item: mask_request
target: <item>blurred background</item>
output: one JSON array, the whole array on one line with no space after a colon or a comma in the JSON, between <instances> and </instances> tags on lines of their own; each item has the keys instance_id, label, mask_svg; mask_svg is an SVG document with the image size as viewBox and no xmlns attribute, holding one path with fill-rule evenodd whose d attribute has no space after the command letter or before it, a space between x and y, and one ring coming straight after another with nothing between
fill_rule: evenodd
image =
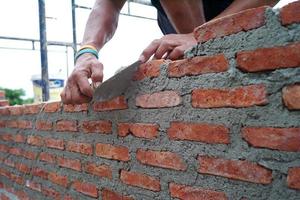
<instances>
[{"instance_id":1,"label":"blurred background","mask_svg":"<svg viewBox=\"0 0 300 200\"><path fill-rule=\"evenodd\" d=\"M39 13L38 0L0 0L0 90L5 90L7 95L16 95L22 98L18 101L9 103L14 104L31 103L35 100L37 102L42 100L40 83L41 75L41 65L39 36ZM46 32L48 44L48 67L50 83L50 100L59 100L59 94L68 76L72 71L74 67L74 52L72 46L73 39L72 12L72 4L74 9L73 18L75 21L77 43L81 42L85 26L90 10L94 3L94 0L45 0ZM157 25L155 8L150 5L150 0L131 1L126 3L121 12L118 28L113 39L99 52L99 59L104 65L104 79L111 77L120 67L128 65L137 60L143 49L153 40L163 36ZM277 8L295 0L282 0L275 7Z\"/></svg>"}]
</instances>

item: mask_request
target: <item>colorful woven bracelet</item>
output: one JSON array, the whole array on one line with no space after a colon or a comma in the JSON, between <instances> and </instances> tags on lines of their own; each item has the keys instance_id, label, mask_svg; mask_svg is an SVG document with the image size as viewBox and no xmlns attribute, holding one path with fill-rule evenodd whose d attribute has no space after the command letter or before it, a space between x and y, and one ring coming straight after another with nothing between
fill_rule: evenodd
<instances>
[{"instance_id":1,"label":"colorful woven bracelet","mask_svg":"<svg viewBox=\"0 0 300 200\"><path fill-rule=\"evenodd\" d=\"M88 49L86 48L92 49L96 51L98 51L97 48L91 45L82 45L79 49L78 51L80 51L84 49Z\"/></svg>"},{"instance_id":2,"label":"colorful woven bracelet","mask_svg":"<svg viewBox=\"0 0 300 200\"><path fill-rule=\"evenodd\" d=\"M75 58L75 62L76 62L78 58L82 55L86 53L88 53L93 54L98 60L98 52L96 50L89 48L84 48L86 49L79 50L76 55Z\"/></svg>"}]
</instances>

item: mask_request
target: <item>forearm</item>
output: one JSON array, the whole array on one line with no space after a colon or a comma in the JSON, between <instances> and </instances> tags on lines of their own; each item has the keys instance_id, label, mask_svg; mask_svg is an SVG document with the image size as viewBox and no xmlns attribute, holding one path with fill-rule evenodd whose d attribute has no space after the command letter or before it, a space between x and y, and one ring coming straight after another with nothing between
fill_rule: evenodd
<instances>
[{"instance_id":1,"label":"forearm","mask_svg":"<svg viewBox=\"0 0 300 200\"><path fill-rule=\"evenodd\" d=\"M86 25L83 39L82 44L87 44L95 46L98 50L102 48L106 42L111 39L117 27L119 14L120 10L124 4L126 0L97 0L90 14Z\"/></svg>"},{"instance_id":2,"label":"forearm","mask_svg":"<svg viewBox=\"0 0 300 200\"><path fill-rule=\"evenodd\" d=\"M236 13L243 10L258 7L266 5L273 6L280 0L248 0L250 1L242 0L236 0L220 14L216 17L214 18L218 18L231 14Z\"/></svg>"}]
</instances>

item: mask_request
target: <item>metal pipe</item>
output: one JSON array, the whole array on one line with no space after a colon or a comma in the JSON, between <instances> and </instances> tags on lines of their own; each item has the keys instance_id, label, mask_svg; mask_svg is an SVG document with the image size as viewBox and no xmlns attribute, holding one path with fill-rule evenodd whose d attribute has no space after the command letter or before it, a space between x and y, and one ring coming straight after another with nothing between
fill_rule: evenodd
<instances>
[{"instance_id":1,"label":"metal pipe","mask_svg":"<svg viewBox=\"0 0 300 200\"><path fill-rule=\"evenodd\" d=\"M42 88L42 97L43 101L48 101L49 99L49 82L48 67L47 48L46 26L45 9L45 0L38 0L39 8L39 21L40 41L40 46L41 64L41 68Z\"/></svg>"},{"instance_id":2,"label":"metal pipe","mask_svg":"<svg viewBox=\"0 0 300 200\"><path fill-rule=\"evenodd\" d=\"M77 45L76 30L76 11L75 13L76 8L75 4L75 0L71 0L72 12L72 26L73 40L73 44L72 46L74 54L74 58L75 58L77 51ZM74 60L75 62L75 59Z\"/></svg>"}]
</instances>

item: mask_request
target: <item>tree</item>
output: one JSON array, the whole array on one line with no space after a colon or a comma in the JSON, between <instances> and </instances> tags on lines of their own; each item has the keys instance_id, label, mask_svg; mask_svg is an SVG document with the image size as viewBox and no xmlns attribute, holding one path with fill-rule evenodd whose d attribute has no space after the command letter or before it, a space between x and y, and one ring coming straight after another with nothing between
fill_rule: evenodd
<instances>
[{"instance_id":1,"label":"tree","mask_svg":"<svg viewBox=\"0 0 300 200\"><path fill-rule=\"evenodd\" d=\"M33 99L32 98L26 99L22 99L22 96L25 96L25 91L22 89L15 89L1 88L0 86L0 90L6 91L5 92L5 97L9 102L10 105L20 105L24 104L33 103Z\"/></svg>"}]
</instances>

